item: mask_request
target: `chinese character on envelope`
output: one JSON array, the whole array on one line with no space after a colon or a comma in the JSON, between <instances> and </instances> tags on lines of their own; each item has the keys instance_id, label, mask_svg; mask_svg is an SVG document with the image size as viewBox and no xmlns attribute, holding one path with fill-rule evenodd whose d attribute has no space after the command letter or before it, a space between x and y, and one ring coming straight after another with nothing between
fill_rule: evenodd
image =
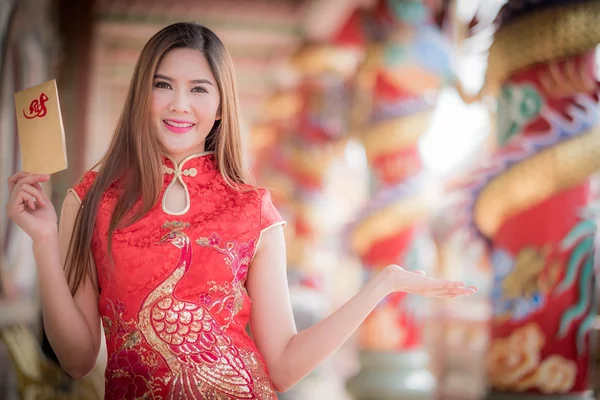
<instances>
[{"instance_id":1,"label":"chinese character on envelope","mask_svg":"<svg viewBox=\"0 0 600 400\"><path fill-rule=\"evenodd\" d=\"M51 174L67 168L67 156L64 130L55 79L14 94L15 102L19 140L22 163L22 169L27 172L45 174Z\"/></svg>"}]
</instances>

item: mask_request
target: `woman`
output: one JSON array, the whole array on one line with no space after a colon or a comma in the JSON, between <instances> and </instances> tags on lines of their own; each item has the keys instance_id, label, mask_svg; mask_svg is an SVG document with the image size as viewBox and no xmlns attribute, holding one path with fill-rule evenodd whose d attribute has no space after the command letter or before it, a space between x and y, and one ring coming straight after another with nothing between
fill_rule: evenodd
<instances>
[{"instance_id":1,"label":"woman","mask_svg":"<svg viewBox=\"0 0 600 400\"><path fill-rule=\"evenodd\" d=\"M164 28L147 42L137 63L122 114L111 143L96 172L90 171L66 196L58 226L56 213L39 185L50 177L19 172L8 180L11 196L7 207L8 215L31 236L38 266L45 330L63 368L76 379L84 376L94 367L100 346L102 320L107 342L106 398L142 398L270 399L298 382L344 343L373 309L389 292L404 291L428 296L451 297L472 294L477 290L462 283L438 280L391 265L369 282L355 297L323 321L297 334L292 314L286 277L286 261L282 219L270 200L268 192L248 184L242 160L238 105L232 61L224 46L214 33L199 24L179 23ZM252 340L244 331L248 322L252 329Z\"/></svg>"}]
</instances>

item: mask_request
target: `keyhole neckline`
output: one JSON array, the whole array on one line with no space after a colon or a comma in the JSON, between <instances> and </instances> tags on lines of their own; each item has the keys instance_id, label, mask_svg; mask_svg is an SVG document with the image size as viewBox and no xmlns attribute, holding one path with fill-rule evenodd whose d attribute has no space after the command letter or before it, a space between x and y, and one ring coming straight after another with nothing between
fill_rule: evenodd
<instances>
[{"instance_id":1,"label":"keyhole neckline","mask_svg":"<svg viewBox=\"0 0 600 400\"><path fill-rule=\"evenodd\" d=\"M180 216L188 212L191 205L191 200L187 184L183 179L183 176L190 177L196 177L199 171L193 166L189 168L184 168L186 163L191 160L214 154L214 151L209 151L207 152L197 153L190 155L185 158L178 164L174 158L167 154L163 154L166 159L170 160L173 166L172 167L165 164L162 165L163 174L169 175L173 175L173 178L163 193L162 204L162 209L167 215ZM179 211L172 211L167 208L167 197L170 191L178 181L183 186L185 195L185 205L183 209Z\"/></svg>"}]
</instances>

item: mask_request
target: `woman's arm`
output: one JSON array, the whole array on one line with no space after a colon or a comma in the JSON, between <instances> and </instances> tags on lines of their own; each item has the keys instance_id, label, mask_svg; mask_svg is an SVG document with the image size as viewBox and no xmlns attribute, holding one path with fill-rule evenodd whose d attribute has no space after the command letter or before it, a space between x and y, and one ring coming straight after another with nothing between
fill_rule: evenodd
<instances>
[{"instance_id":1,"label":"woman's arm","mask_svg":"<svg viewBox=\"0 0 600 400\"><path fill-rule=\"evenodd\" d=\"M101 327L98 306L98 294L95 283L96 277L95 266L91 255L92 269L94 281L86 276L75 294L72 297L63 267L80 203L73 193L68 193L62 207L58 233L42 241L34 242L34 253L38 267L44 326L48 339L64 370L75 379L80 379L89 373L95 366L100 347L101 333Z\"/></svg>"},{"instance_id":2,"label":"woman's arm","mask_svg":"<svg viewBox=\"0 0 600 400\"><path fill-rule=\"evenodd\" d=\"M101 339L98 305L98 294L92 280L87 276L73 297L71 293L63 267L80 204L75 194L69 193L63 204L59 227L54 207L42 189L40 183L48 180L50 176L19 172L8 179L10 198L6 208L8 216L24 230L33 239L33 250L37 266L44 325L48 339L62 366L75 379L83 377L95 366ZM92 268L94 275L95 280L95 268Z\"/></svg>"},{"instance_id":3,"label":"woman's arm","mask_svg":"<svg viewBox=\"0 0 600 400\"><path fill-rule=\"evenodd\" d=\"M328 317L316 324L298 333L294 322L289 294L286 270L285 242L282 227L275 227L265 231L260 240L260 247L252 263L246 285L252 301L251 326L254 340L266 363L276 391L284 392L312 371L340 347L355 331L382 299L391 292L401 291L428 296L453 297L472 294L478 289L466 286L461 282L452 282L430 278L421 273L409 272L397 266L389 266L369 282L351 299Z\"/></svg>"}]
</instances>

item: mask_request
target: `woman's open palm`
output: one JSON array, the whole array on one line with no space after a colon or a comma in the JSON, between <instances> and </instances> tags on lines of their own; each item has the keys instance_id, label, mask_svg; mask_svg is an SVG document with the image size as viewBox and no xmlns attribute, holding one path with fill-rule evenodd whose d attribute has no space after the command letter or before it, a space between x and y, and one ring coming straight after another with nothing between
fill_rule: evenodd
<instances>
[{"instance_id":1,"label":"woman's open palm","mask_svg":"<svg viewBox=\"0 0 600 400\"><path fill-rule=\"evenodd\" d=\"M465 282L457 281L452 281L428 277L424 271L408 271L397 265L389 265L386 269L387 276L394 288L393 291L399 291L429 297L434 297L451 298L461 296L466 296L474 294L479 289L475 286L466 286Z\"/></svg>"}]
</instances>

